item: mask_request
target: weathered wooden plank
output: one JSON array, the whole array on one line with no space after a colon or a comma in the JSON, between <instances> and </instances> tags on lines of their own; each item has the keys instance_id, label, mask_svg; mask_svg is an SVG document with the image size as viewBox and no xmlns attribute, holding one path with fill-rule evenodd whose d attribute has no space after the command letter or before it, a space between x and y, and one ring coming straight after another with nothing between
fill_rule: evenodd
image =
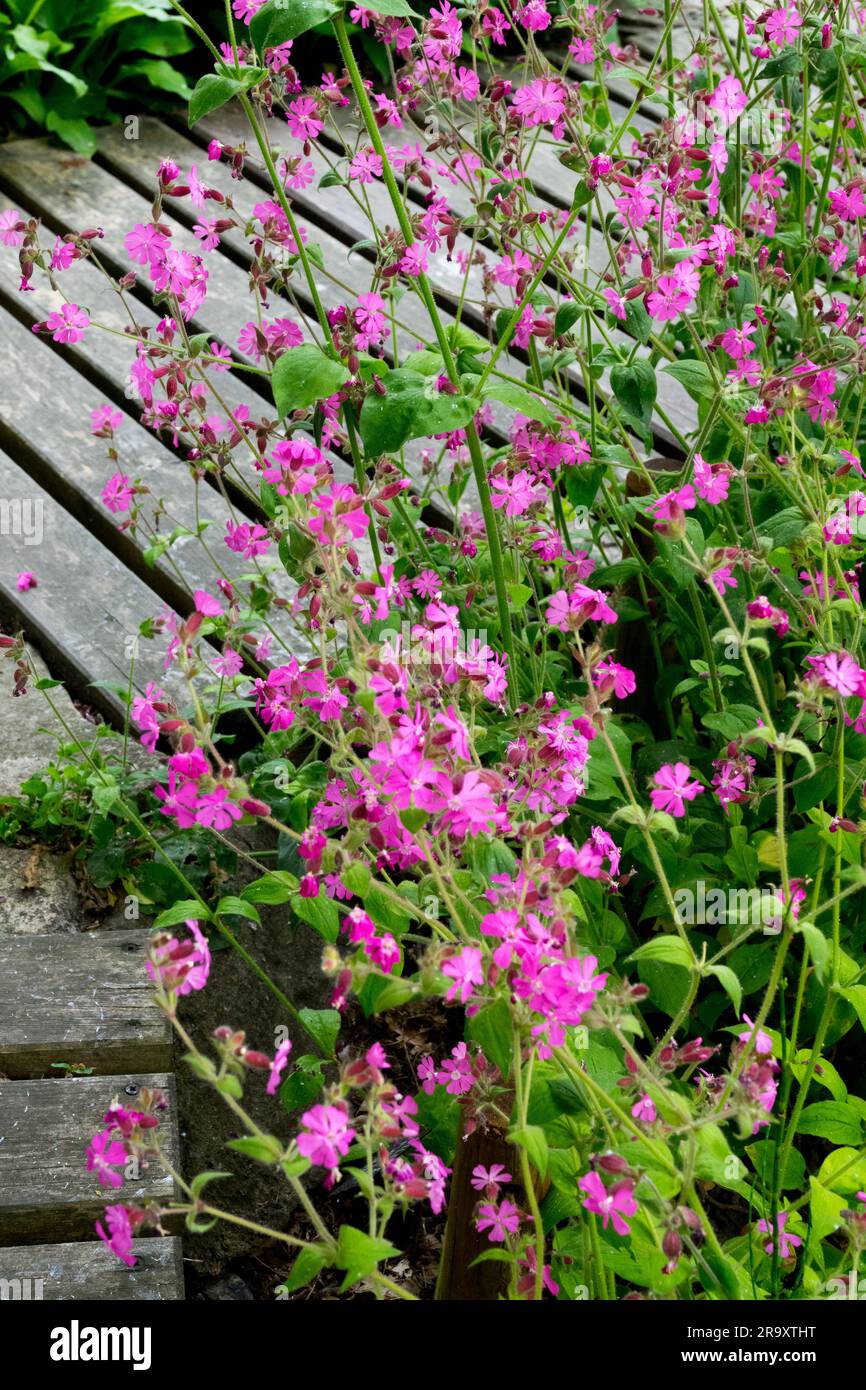
<instances>
[{"instance_id":1,"label":"weathered wooden plank","mask_svg":"<svg viewBox=\"0 0 866 1390\"><path fill-rule=\"evenodd\" d=\"M90 932L58 937L47 950L44 939L35 935L0 941L0 1071L12 1079L37 1077L47 1072L53 1062L79 1062L103 1075L168 1070L173 1062L170 1024L153 1001L145 966L148 931L141 929Z\"/></svg>"},{"instance_id":2,"label":"weathered wooden plank","mask_svg":"<svg viewBox=\"0 0 866 1390\"><path fill-rule=\"evenodd\" d=\"M95 163L75 158L58 161L50 147L42 141L21 141L5 146L0 164L0 180L14 206L22 205L56 231L100 225L106 235L99 243L99 256L116 275L132 269L123 238L136 222L150 221L152 199L144 197ZM252 312L246 271L224 254L216 251L208 259L208 295L200 316L187 325L191 333L203 332L232 347L238 360L250 361L235 347L237 336ZM304 326L307 338L318 339L320 330L311 315L305 286L299 283L291 305L293 316ZM165 219L172 224L174 244L198 255L202 247L183 221L173 220L167 208ZM347 294L315 269L315 278L322 300L328 308L346 301ZM138 294L149 298L150 283L143 271L137 273ZM335 471L338 477L350 477L349 465L335 457ZM421 456L421 443L407 446L406 456L409 463ZM274 311L285 312L282 298L273 299ZM411 347L417 340L417 334L402 345ZM336 242L344 259L348 248ZM70 360L74 360L80 345L71 350ZM146 172L151 177L156 166Z\"/></svg>"},{"instance_id":3,"label":"weathered wooden plank","mask_svg":"<svg viewBox=\"0 0 866 1390\"><path fill-rule=\"evenodd\" d=\"M160 607L154 594L44 489L0 451L0 496L12 521L5 524L0 569L0 612L13 626L22 628L42 651L56 675L110 719L122 717L123 705L111 691L93 689L91 681L102 680L128 685L131 645L141 626ZM142 639L138 644L133 686L142 691L149 680L158 681L186 704L185 691L171 671L162 670L161 648ZM20 592L15 577L27 569L37 576L37 587ZM39 544L27 543L38 527ZM5 333L0 333L0 355L4 345Z\"/></svg>"},{"instance_id":4,"label":"weathered wooden plank","mask_svg":"<svg viewBox=\"0 0 866 1390\"><path fill-rule=\"evenodd\" d=\"M90 1236L106 1202L121 1201L166 1203L173 1197L174 1181L155 1165L126 1180L121 1189L102 1189L85 1167L86 1148L92 1135L100 1129L103 1116L115 1099L132 1108L142 1088L160 1089L169 1095L169 1110L162 1116L161 1127L169 1161L176 1167L178 1150L173 1077L164 1073L127 1073L122 1076L0 1082L0 1241L4 1244L28 1244Z\"/></svg>"},{"instance_id":5,"label":"weathered wooden plank","mask_svg":"<svg viewBox=\"0 0 866 1390\"><path fill-rule=\"evenodd\" d=\"M100 131L100 156L113 172L124 179L144 197L152 191L153 170L168 148L182 168L202 161L202 151L193 142L155 119L141 119L137 142L125 141L116 126ZM310 229L309 239L319 245L324 262L323 270L314 264L314 275L324 308L333 309L353 300L369 287L370 277L362 258L350 256L350 246L320 225ZM397 350L402 358L418 346L435 347L435 337L425 308L413 292L400 300L395 317ZM222 280L227 284L232 270L237 278L236 306L242 303L246 284L246 269L252 259L245 238L239 231L231 230L222 236L222 254L209 257L208 267L219 261ZM242 220L252 220L254 205L263 199L254 186L232 180L225 164L210 164L205 171L207 183L230 195ZM432 280L442 299L445 318L456 305L462 278L455 264L439 259ZM180 228L192 221L189 199L165 198L165 207L174 213ZM505 440L513 413L493 402L493 418L501 440ZM463 320L477 331L486 332L485 325L467 300ZM294 290L299 304L303 305L310 325L310 308L305 281L299 280ZM200 313L207 320L211 307L210 294ZM410 456L420 453L421 445L407 451ZM509 358L503 359L503 368L508 370ZM321 333L313 324L312 337Z\"/></svg>"},{"instance_id":6,"label":"weathered wooden plank","mask_svg":"<svg viewBox=\"0 0 866 1390\"><path fill-rule=\"evenodd\" d=\"M90 412L105 402L104 395L83 378L44 340L38 338L24 326L3 314L0 338L0 443L80 521L165 601L184 615L192 610L192 590L213 585L215 566L195 533L198 522L210 522L204 537L230 579L258 568L256 564L234 554L223 544L226 522L236 512L215 487L197 484L166 447L134 419L124 420L119 437L120 464L109 460L104 441L91 437ZM167 516L161 521L161 534L168 534L178 524L193 534L179 539L156 565L150 566L143 556L153 537L144 532L138 536L118 529L119 519L102 503L101 489L117 468L148 485L154 500L164 499ZM97 337L102 353L110 359L115 340L101 337L94 328L87 336ZM52 409L43 408L48 398Z\"/></svg>"},{"instance_id":7,"label":"weathered wooden plank","mask_svg":"<svg viewBox=\"0 0 866 1390\"><path fill-rule=\"evenodd\" d=\"M184 1299L182 1244L176 1236L135 1240L131 1249L137 1263L131 1269L110 1253L101 1241L88 1241L0 1248L0 1301L175 1301Z\"/></svg>"}]
</instances>

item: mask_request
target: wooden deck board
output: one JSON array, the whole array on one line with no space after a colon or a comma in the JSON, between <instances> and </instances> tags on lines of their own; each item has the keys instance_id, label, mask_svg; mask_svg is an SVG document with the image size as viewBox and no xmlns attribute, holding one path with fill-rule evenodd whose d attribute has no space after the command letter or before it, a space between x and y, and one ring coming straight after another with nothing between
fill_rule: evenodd
<instances>
[{"instance_id":1,"label":"wooden deck board","mask_svg":"<svg viewBox=\"0 0 866 1390\"><path fill-rule=\"evenodd\" d=\"M0 1082L0 1244L13 1245L92 1237L93 1223L108 1202L125 1201L140 1204L150 1201L165 1203L173 1196L173 1180L155 1165L126 1181L120 1189L101 1187L85 1166L86 1149L92 1135L100 1129L103 1116L115 1098L131 1107L142 1086L167 1091L170 1108L161 1121L170 1161L176 1164L178 1151L173 1077L164 1073L127 1073L117 1076Z\"/></svg>"},{"instance_id":2,"label":"wooden deck board","mask_svg":"<svg viewBox=\"0 0 866 1390\"><path fill-rule=\"evenodd\" d=\"M132 1250L137 1263L131 1269L110 1253L100 1241L88 1241L0 1248L0 1301L176 1301L184 1298L181 1240L173 1236L134 1240Z\"/></svg>"},{"instance_id":3,"label":"wooden deck board","mask_svg":"<svg viewBox=\"0 0 866 1390\"><path fill-rule=\"evenodd\" d=\"M0 610L5 618L35 641L57 675L109 718L122 719L123 705L112 691L94 689L90 683L98 679L127 685L130 671L130 640L138 634L140 626L160 607L155 595L54 498L0 451L0 497L11 503L41 507L43 538L39 546L29 545L24 534L4 535L0 571ZM133 686L142 691L148 680L159 681L185 703L185 689L171 672L162 671L162 649L156 642L139 641ZM37 575L37 587L19 593L15 576L25 569Z\"/></svg>"},{"instance_id":4,"label":"wooden deck board","mask_svg":"<svg viewBox=\"0 0 866 1390\"><path fill-rule=\"evenodd\" d=\"M0 941L0 1071L12 1080L47 1075L53 1062L79 1062L102 1075L169 1070L172 1059L171 1029L153 1000L145 968L146 928L69 934L52 941L49 950L42 935Z\"/></svg>"}]
</instances>

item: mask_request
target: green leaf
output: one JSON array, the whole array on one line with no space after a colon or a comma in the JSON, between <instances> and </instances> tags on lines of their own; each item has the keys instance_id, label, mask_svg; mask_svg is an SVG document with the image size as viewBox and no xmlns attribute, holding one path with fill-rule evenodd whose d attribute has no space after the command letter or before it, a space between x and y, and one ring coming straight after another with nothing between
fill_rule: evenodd
<instances>
[{"instance_id":1,"label":"green leaf","mask_svg":"<svg viewBox=\"0 0 866 1390\"><path fill-rule=\"evenodd\" d=\"M234 1174L226 1171L206 1171L197 1174L190 1182L190 1191L191 1195L194 1199L198 1199L205 1186L211 1181L234 1177Z\"/></svg>"},{"instance_id":2,"label":"green leaf","mask_svg":"<svg viewBox=\"0 0 866 1390\"><path fill-rule=\"evenodd\" d=\"M774 1167L778 1145L775 1140L761 1140L747 1146L746 1152L754 1164L755 1170L762 1185L768 1192L772 1190L774 1178ZM802 1191L805 1181L805 1160L796 1148L791 1148L788 1154L785 1171L779 1175L780 1190L793 1190Z\"/></svg>"},{"instance_id":3,"label":"green leaf","mask_svg":"<svg viewBox=\"0 0 866 1390\"><path fill-rule=\"evenodd\" d=\"M322 1087L323 1079L320 1071L308 1071L297 1068L280 1084L279 1095L281 1103L287 1112L291 1114L300 1109L309 1107L316 1099Z\"/></svg>"},{"instance_id":4,"label":"green leaf","mask_svg":"<svg viewBox=\"0 0 866 1390\"><path fill-rule=\"evenodd\" d=\"M509 1138L512 1143L519 1144L526 1152L530 1162L541 1177L546 1177L548 1169L549 1157L548 1142L543 1127L536 1125L529 1125L511 1132Z\"/></svg>"},{"instance_id":5,"label":"green leaf","mask_svg":"<svg viewBox=\"0 0 866 1390\"><path fill-rule=\"evenodd\" d=\"M298 890L298 881L295 875L287 871L274 871L266 874L255 880L242 890L241 898L249 902L270 905L278 905L289 901Z\"/></svg>"},{"instance_id":6,"label":"green leaf","mask_svg":"<svg viewBox=\"0 0 866 1390\"><path fill-rule=\"evenodd\" d=\"M345 1291L360 1279L370 1275L381 1261L398 1256L400 1252L388 1241L370 1236L352 1226L341 1226L339 1233L338 1247L336 1261L337 1267L347 1272L340 1291Z\"/></svg>"},{"instance_id":7,"label":"green leaf","mask_svg":"<svg viewBox=\"0 0 866 1390\"><path fill-rule=\"evenodd\" d=\"M624 331L644 345L648 343L652 333L652 323L642 298L627 300L625 306L626 317L623 323Z\"/></svg>"},{"instance_id":8,"label":"green leaf","mask_svg":"<svg viewBox=\"0 0 866 1390\"><path fill-rule=\"evenodd\" d=\"M484 388L483 399L494 399L514 409L523 415L547 425L553 425L555 416L548 406L529 390L512 382L495 381Z\"/></svg>"},{"instance_id":9,"label":"green leaf","mask_svg":"<svg viewBox=\"0 0 866 1390\"><path fill-rule=\"evenodd\" d=\"M526 585L517 583L512 583L507 585L508 594L511 607L516 611L520 611L525 607L532 595L532 589Z\"/></svg>"},{"instance_id":10,"label":"green leaf","mask_svg":"<svg viewBox=\"0 0 866 1390\"><path fill-rule=\"evenodd\" d=\"M581 179L575 187L572 199L572 209L578 209L585 206L593 200L594 192L589 187L585 179Z\"/></svg>"},{"instance_id":11,"label":"green leaf","mask_svg":"<svg viewBox=\"0 0 866 1390\"><path fill-rule=\"evenodd\" d=\"M369 890L371 883L371 875L370 870L366 863L359 860L352 862L348 869L341 871L340 878L345 888L350 892L363 899Z\"/></svg>"},{"instance_id":12,"label":"green leaf","mask_svg":"<svg viewBox=\"0 0 866 1390\"><path fill-rule=\"evenodd\" d=\"M330 1257L326 1248L320 1245L304 1248L297 1257L288 1277L281 1289L286 1293L291 1293L303 1287L312 1281L320 1272L324 1268L330 1264Z\"/></svg>"},{"instance_id":13,"label":"green leaf","mask_svg":"<svg viewBox=\"0 0 866 1390\"><path fill-rule=\"evenodd\" d=\"M316 402L334 395L351 377L346 366L330 357L314 344L304 344L287 350L278 358L273 370L272 387L278 414L282 418L291 411L303 409Z\"/></svg>"},{"instance_id":14,"label":"green leaf","mask_svg":"<svg viewBox=\"0 0 866 1390\"><path fill-rule=\"evenodd\" d=\"M796 924L796 929L804 938L808 945L817 978L820 984L825 983L830 957L830 941L816 925L806 922ZM857 986L850 990L841 990L840 993L856 1008L862 1024L866 1029L866 986ZM862 992L859 1008L857 1001L851 997L858 989Z\"/></svg>"},{"instance_id":15,"label":"green leaf","mask_svg":"<svg viewBox=\"0 0 866 1390\"><path fill-rule=\"evenodd\" d=\"M305 33L318 25L323 24L339 13L341 6L333 0L269 0L253 18L250 24L250 37L261 56L267 48L276 47Z\"/></svg>"},{"instance_id":16,"label":"green leaf","mask_svg":"<svg viewBox=\"0 0 866 1390\"><path fill-rule=\"evenodd\" d=\"M498 1067L503 1077L507 1080L511 1069L512 1047L512 1027L511 1012L507 1001L500 999L483 1007L467 1021L466 1031L469 1039L479 1045L486 1058Z\"/></svg>"},{"instance_id":17,"label":"green leaf","mask_svg":"<svg viewBox=\"0 0 866 1390\"><path fill-rule=\"evenodd\" d=\"M360 416L360 430L367 454L371 457L396 453L410 439L447 433L463 427L471 421L477 408L477 401L461 394L448 394L437 390L435 381L407 368L399 368L389 373L384 380L386 391L384 397L371 390L365 399Z\"/></svg>"},{"instance_id":18,"label":"green leaf","mask_svg":"<svg viewBox=\"0 0 866 1390\"><path fill-rule=\"evenodd\" d=\"M862 1028L866 1031L866 985L861 984L849 987L837 989L836 993L853 1006L858 1016ZM829 952L829 942L822 936L825 946ZM809 936L810 950L812 947L812 938ZM817 960L812 952L815 960L817 971ZM814 927L812 931L818 931Z\"/></svg>"},{"instance_id":19,"label":"green leaf","mask_svg":"<svg viewBox=\"0 0 866 1390\"><path fill-rule=\"evenodd\" d=\"M205 920L211 920L211 912L196 900L183 900L174 904L159 915L152 924L154 930L160 930L190 920L200 921Z\"/></svg>"},{"instance_id":20,"label":"green leaf","mask_svg":"<svg viewBox=\"0 0 866 1390\"><path fill-rule=\"evenodd\" d=\"M342 1020L339 1012L333 1009L316 1010L308 1008L304 1008L299 1011L299 1017L308 1033L314 1038L328 1057L333 1057L336 1040L339 1034Z\"/></svg>"},{"instance_id":21,"label":"green leaf","mask_svg":"<svg viewBox=\"0 0 866 1390\"><path fill-rule=\"evenodd\" d=\"M706 364L698 359L684 359L684 360L666 365L663 370L682 384L693 400L712 399L715 393L711 374Z\"/></svg>"},{"instance_id":22,"label":"green leaf","mask_svg":"<svg viewBox=\"0 0 866 1390\"><path fill-rule=\"evenodd\" d=\"M681 938L673 934L665 934L653 938L637 949L629 958L630 960L655 961L691 968L693 962L690 952Z\"/></svg>"},{"instance_id":23,"label":"green leaf","mask_svg":"<svg viewBox=\"0 0 866 1390\"><path fill-rule=\"evenodd\" d=\"M298 894L292 900L292 908L295 914L308 924L329 943L335 942L339 934L339 913L333 901L322 894L315 898L307 898Z\"/></svg>"},{"instance_id":24,"label":"green leaf","mask_svg":"<svg viewBox=\"0 0 866 1390\"><path fill-rule=\"evenodd\" d=\"M611 369L610 378L612 391L617 403L632 416L648 424L651 419L657 393L657 385L655 369L645 360L637 360L627 365L616 365Z\"/></svg>"},{"instance_id":25,"label":"green leaf","mask_svg":"<svg viewBox=\"0 0 866 1390\"><path fill-rule=\"evenodd\" d=\"M708 968L708 973L717 978L730 998L737 1016L740 1015L742 1004L742 986L738 977L730 967L723 965L716 965Z\"/></svg>"},{"instance_id":26,"label":"green leaf","mask_svg":"<svg viewBox=\"0 0 866 1390\"><path fill-rule=\"evenodd\" d=\"M277 1162L282 1157L283 1147L277 1139L271 1136L262 1134L248 1136L226 1141L227 1147L237 1151L259 1162L270 1164Z\"/></svg>"},{"instance_id":27,"label":"green leaf","mask_svg":"<svg viewBox=\"0 0 866 1390\"><path fill-rule=\"evenodd\" d=\"M560 305L556 312L554 324L554 333L557 338L567 334L584 311L581 305L574 302L568 301Z\"/></svg>"},{"instance_id":28,"label":"green leaf","mask_svg":"<svg viewBox=\"0 0 866 1390\"><path fill-rule=\"evenodd\" d=\"M206 74L197 82L189 102L188 123L190 128L205 116L224 105L240 93L244 92L261 79L264 70L257 67L243 68L238 78L214 73Z\"/></svg>"},{"instance_id":29,"label":"green leaf","mask_svg":"<svg viewBox=\"0 0 866 1390\"><path fill-rule=\"evenodd\" d=\"M810 1177L810 1185L811 1195L810 1204L811 1226L809 1244L811 1248L839 1228L842 1223L841 1212L847 1205L845 1198L829 1190L816 1177Z\"/></svg>"},{"instance_id":30,"label":"green leaf","mask_svg":"<svg viewBox=\"0 0 866 1390\"><path fill-rule=\"evenodd\" d=\"M852 1194L866 1187L866 1156L851 1147L844 1147L833 1150L824 1160L818 1174L818 1180L828 1189L845 1194Z\"/></svg>"},{"instance_id":31,"label":"green leaf","mask_svg":"<svg viewBox=\"0 0 866 1390\"><path fill-rule=\"evenodd\" d=\"M233 917L237 916L260 923L260 917L258 912L251 902L246 901L242 898L234 895L227 895L219 900L215 910L215 916Z\"/></svg>"},{"instance_id":32,"label":"green leaf","mask_svg":"<svg viewBox=\"0 0 866 1390\"><path fill-rule=\"evenodd\" d=\"M847 1102L823 1101L806 1106L802 1113L797 1132L826 1139L836 1145L859 1145L862 1141L862 1120L856 1109Z\"/></svg>"},{"instance_id":33,"label":"green leaf","mask_svg":"<svg viewBox=\"0 0 866 1390\"><path fill-rule=\"evenodd\" d=\"M116 81L125 84L129 79L141 75L153 88L171 92L191 101L194 94L179 69L163 59L141 59L123 67L118 73Z\"/></svg>"}]
</instances>

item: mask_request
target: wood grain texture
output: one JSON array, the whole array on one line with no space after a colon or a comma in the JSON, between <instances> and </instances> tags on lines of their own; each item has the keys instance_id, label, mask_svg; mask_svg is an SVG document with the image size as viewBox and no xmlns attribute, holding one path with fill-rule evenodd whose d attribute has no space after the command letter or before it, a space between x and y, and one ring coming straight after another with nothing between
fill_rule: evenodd
<instances>
[{"instance_id":1,"label":"wood grain texture","mask_svg":"<svg viewBox=\"0 0 866 1390\"><path fill-rule=\"evenodd\" d=\"M116 1201L165 1203L173 1197L174 1181L154 1164L136 1178L128 1178L120 1189L100 1187L94 1176L85 1170L87 1142L101 1127L104 1114L115 1099L131 1107L143 1086L167 1092L170 1104L161 1121L162 1138L173 1167L179 1162L173 1077L164 1073L127 1073L122 1076L0 1082L0 1245L27 1244L89 1237L105 1205Z\"/></svg>"},{"instance_id":2,"label":"wood grain texture","mask_svg":"<svg viewBox=\"0 0 866 1390\"><path fill-rule=\"evenodd\" d=\"M132 1301L174 1301L184 1299L184 1289L181 1240L173 1236L134 1240L132 1250L137 1263L130 1269L107 1250L101 1241L88 1241L0 1248L0 1301Z\"/></svg>"},{"instance_id":3,"label":"wood grain texture","mask_svg":"<svg viewBox=\"0 0 866 1390\"><path fill-rule=\"evenodd\" d=\"M127 686L130 666L128 643L143 622L160 610L159 599L81 524L5 454L0 451L0 501L14 505L41 508L42 539L38 545L28 545L26 536L16 532L12 509L0 552L0 613L12 627L22 628L47 659L53 671L108 718L120 718L123 706L114 692L92 688L94 680L108 680ZM185 703L187 697L180 683L162 669L161 648L157 643L141 640L133 685L143 690L148 680L159 681ZM29 569L37 575L37 587L18 592L16 574ZM0 332L0 358L3 350L3 336Z\"/></svg>"},{"instance_id":4,"label":"wood grain texture","mask_svg":"<svg viewBox=\"0 0 866 1390\"><path fill-rule=\"evenodd\" d=\"M131 930L99 931L62 936L52 942L49 950L42 936L13 938L0 943L0 1072L13 1079L40 1077L57 1061L80 1062L103 1075L168 1070L172 1061L171 1032L167 1021L152 1000L145 964L148 933L143 927Z\"/></svg>"}]
</instances>

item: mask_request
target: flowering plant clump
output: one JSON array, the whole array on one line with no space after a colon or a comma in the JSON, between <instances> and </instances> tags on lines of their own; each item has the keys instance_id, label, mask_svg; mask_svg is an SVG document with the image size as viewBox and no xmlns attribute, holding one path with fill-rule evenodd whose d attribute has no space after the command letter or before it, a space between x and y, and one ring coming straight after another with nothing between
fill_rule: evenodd
<instances>
[{"instance_id":1,"label":"flowering plant clump","mask_svg":"<svg viewBox=\"0 0 866 1390\"><path fill-rule=\"evenodd\" d=\"M733 6L675 60L670 6L658 51L644 60L602 8L534 0L519 8L441 3L422 19L402 0L348 8L333 0L236 0L215 43L189 19L214 61L190 101L190 124L206 131L199 165L159 164L151 219L127 229L128 276L111 282L127 313L131 392L143 422L185 459L203 521L194 535L124 460L124 414L106 403L91 422L113 465L101 502L154 560L178 562L199 544L213 571L183 611L157 614L143 635L164 648L165 678L130 698L127 721L145 749L134 778L94 756L71 794L93 796L101 857L115 845L124 882L158 909L147 972L197 1076L220 1093L240 1127L231 1144L294 1189L307 1234L267 1232L295 1253L288 1293L332 1269L378 1296L410 1296L391 1219L423 1207L446 1222L439 1290L448 1286L449 1221L470 1221L507 1298L819 1298L857 1276L866 1231L863 1091L866 675L860 590L866 397L864 129L866 46L857 9ZM184 1027L184 996L206 987L215 940L253 959L259 904L277 905L321 936L330 1007L298 1010L286 980L268 981L295 1042L255 1049L233 1020L203 1049ZM136 1230L180 1209L192 1230L240 1217L210 1202L212 1174L175 1178L180 1197L164 1211L123 1202L126 1162L168 1162L157 1097L135 1112L112 1108L86 1157L111 1202L98 1234L125 1261ZM4 214L3 240L20 258L23 292L47 275L62 305L34 327L71 351L101 328L86 291L102 269L99 228L52 241L25 213ZM456 1029L416 1055L412 1077L389 1081L401 1011L434 998ZM329 264L297 204L314 183L347 224L368 229L345 264ZM236 303L233 338L209 329L211 277L224 245L249 268L250 304ZM238 896L214 893L242 830L270 833L273 855ZM306 29L327 21L340 48L337 69L306 87L294 65ZM388 60L389 81L364 80L346 20L375 38ZM335 1225L332 1193L351 1175L368 1207L366 1222ZM233 99L246 116L247 136L219 137L218 111ZM244 1092L258 1084L273 1101L272 1128L251 1119ZM127 290L146 285L161 317L144 323ZM26 687L27 655L9 638L18 691ZM469 1139L495 1155L462 1172ZM629 94L617 109L604 84L619 80ZM17 819L37 818L30 788ZM72 813L58 792L52 825Z\"/></svg>"}]
</instances>

